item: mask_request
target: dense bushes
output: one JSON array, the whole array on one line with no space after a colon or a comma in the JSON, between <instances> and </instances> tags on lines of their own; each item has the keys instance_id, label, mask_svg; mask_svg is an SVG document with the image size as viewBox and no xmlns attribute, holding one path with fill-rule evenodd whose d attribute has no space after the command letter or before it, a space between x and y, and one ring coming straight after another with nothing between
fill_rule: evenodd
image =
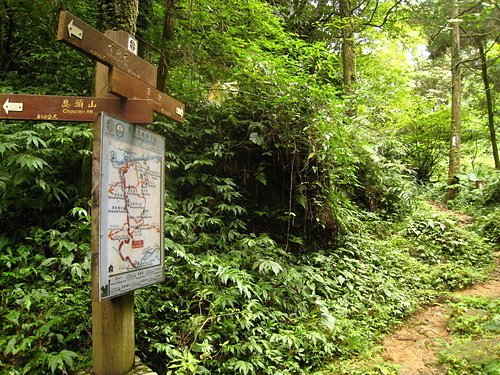
<instances>
[{"instance_id":1,"label":"dense bushes","mask_svg":"<svg viewBox=\"0 0 500 375\"><path fill-rule=\"evenodd\" d=\"M500 202L500 174L495 170L490 170L479 168L468 174L460 175L460 180L457 186L458 193L456 198L445 203L448 207L464 212L474 219L474 230L482 235L491 243L498 247L500 227L498 202ZM443 197L446 190L446 184L439 184L432 190L433 198L438 199ZM478 186L477 182L481 182Z\"/></svg>"},{"instance_id":2,"label":"dense bushes","mask_svg":"<svg viewBox=\"0 0 500 375\"><path fill-rule=\"evenodd\" d=\"M391 228L372 220L370 226L384 226L375 232L384 234L381 239L367 233L346 237L342 247L298 256L285 252L267 235L254 235L237 226L239 213L230 221L219 220L218 215L201 215L205 203L201 201L170 202L167 212L167 282L136 292L137 343L141 357L161 373L259 373L277 374L306 373L333 357L365 351L375 339L377 332L384 332L414 309L418 303L431 297L436 289L445 289L461 286L480 277L478 266L487 261L483 245L476 236L461 230L454 232L447 219L437 215L420 214L404 229ZM23 243L2 242L2 284L10 287L1 289L2 313L6 320L2 330L3 367L21 372L28 369L32 373L43 373L51 368L58 369L86 366L90 344L87 241L88 223L83 210L82 219L62 220L57 228L48 231L33 229ZM408 236L415 236L420 246L431 237L431 245L422 262L422 254L414 252L415 244ZM429 259L440 259L451 250L453 258L429 263ZM448 232L443 238L440 234L443 230Z\"/></svg>"},{"instance_id":3,"label":"dense bushes","mask_svg":"<svg viewBox=\"0 0 500 375\"><path fill-rule=\"evenodd\" d=\"M496 171L496 173L492 173L487 179L484 191L484 202L486 205L493 206L498 205L498 202L500 202L500 172Z\"/></svg>"},{"instance_id":4,"label":"dense bushes","mask_svg":"<svg viewBox=\"0 0 500 375\"><path fill-rule=\"evenodd\" d=\"M51 372L64 373L89 363L90 339L90 263L88 238L90 222L84 210L74 210L75 215L81 214L81 218L69 217L58 222L53 229L45 230L33 227L26 231L24 240L12 241L4 236L0 237L0 315L2 319L0 330L0 372L12 374L42 374Z\"/></svg>"},{"instance_id":5,"label":"dense bushes","mask_svg":"<svg viewBox=\"0 0 500 375\"><path fill-rule=\"evenodd\" d=\"M58 126L48 123L28 124L11 124L2 124L2 134L0 134L0 217L3 222L2 232L13 236L19 230L34 225L49 227L62 215L69 211L88 189L89 178L90 174L85 175L84 160L91 160L85 157L90 155L89 146L92 135L91 131L86 125Z\"/></svg>"},{"instance_id":6,"label":"dense bushes","mask_svg":"<svg viewBox=\"0 0 500 375\"><path fill-rule=\"evenodd\" d=\"M460 260L460 261L472 266L485 263L483 257L489 258L489 251L486 245L481 244L481 238L477 235L457 226L457 222L450 219L444 220L437 215L430 216L426 215L413 221L407 229L405 234L413 241L414 247L411 255L419 258L427 263L434 264Z\"/></svg>"},{"instance_id":7,"label":"dense bushes","mask_svg":"<svg viewBox=\"0 0 500 375\"><path fill-rule=\"evenodd\" d=\"M498 339L498 333L500 329L500 304L497 297L483 297L455 296L449 305L450 316L447 329L451 336L448 340L439 354L440 362L444 363L450 374L493 374L498 373L499 363L498 353L500 346Z\"/></svg>"},{"instance_id":8,"label":"dense bushes","mask_svg":"<svg viewBox=\"0 0 500 375\"><path fill-rule=\"evenodd\" d=\"M482 224L481 231L485 238L492 243L496 245L497 249L500 245L500 209L497 208L487 215L481 220Z\"/></svg>"},{"instance_id":9,"label":"dense bushes","mask_svg":"<svg viewBox=\"0 0 500 375\"><path fill-rule=\"evenodd\" d=\"M215 232L207 226L195 233L182 229L190 221L188 212L176 209L167 214L167 231L178 235L168 243L167 284L138 292L138 320L139 340L145 361L161 373L262 373L275 374L307 373L333 356L346 355L365 351L380 332L384 332L414 309L418 303L428 300L436 291L465 286L481 277L480 267L489 261L486 247L477 236L464 230L455 230L443 215L422 213L409 221L409 225L397 235L396 228L386 228L375 232L384 232L383 240L367 233L345 237L342 248L314 252L299 256L283 251L270 237L236 230L228 237L226 232ZM431 241L426 257L439 260L445 252L449 257L437 262L422 261L421 254L414 252L415 245L413 237L420 243ZM205 243L212 238L210 249L201 251L198 245ZM370 226L384 226L372 220ZM423 226L423 235L415 231ZM440 244L432 245L432 238ZM194 214L197 207L190 206ZM441 230L448 231L443 237Z\"/></svg>"}]
</instances>

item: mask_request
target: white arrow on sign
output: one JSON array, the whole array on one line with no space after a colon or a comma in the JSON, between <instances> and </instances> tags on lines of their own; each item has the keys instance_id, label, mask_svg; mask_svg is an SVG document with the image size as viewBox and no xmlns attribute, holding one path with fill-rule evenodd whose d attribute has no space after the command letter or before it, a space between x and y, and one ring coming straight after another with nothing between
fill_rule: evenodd
<instances>
[{"instance_id":1,"label":"white arrow on sign","mask_svg":"<svg viewBox=\"0 0 500 375\"><path fill-rule=\"evenodd\" d=\"M7 98L6 102L3 104L3 108L8 115L9 111L14 112L22 112L23 110L23 103L18 103L10 102L8 98Z\"/></svg>"},{"instance_id":2,"label":"white arrow on sign","mask_svg":"<svg viewBox=\"0 0 500 375\"><path fill-rule=\"evenodd\" d=\"M69 38L70 37L74 36L81 40L83 37L83 30L74 25L74 20L71 20L67 27L68 27Z\"/></svg>"}]
</instances>

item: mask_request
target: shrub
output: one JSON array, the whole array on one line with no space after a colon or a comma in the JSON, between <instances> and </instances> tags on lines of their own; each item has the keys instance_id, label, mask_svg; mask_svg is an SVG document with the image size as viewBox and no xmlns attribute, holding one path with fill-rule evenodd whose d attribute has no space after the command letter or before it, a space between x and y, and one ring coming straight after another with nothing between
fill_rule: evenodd
<instances>
[{"instance_id":1,"label":"shrub","mask_svg":"<svg viewBox=\"0 0 500 375\"><path fill-rule=\"evenodd\" d=\"M481 232L488 241L493 244L498 248L500 245L500 206L494 210L481 219Z\"/></svg>"},{"instance_id":2,"label":"shrub","mask_svg":"<svg viewBox=\"0 0 500 375\"><path fill-rule=\"evenodd\" d=\"M63 219L58 222L57 229L44 230L39 228L33 228L28 231L24 240L15 242L0 236L0 298L2 302L0 306L0 314L4 319L0 331L0 351L2 355L2 368L10 374L40 374L58 371L64 373L79 367L87 360L90 347L90 288L89 223L88 216L84 213L80 221Z\"/></svg>"},{"instance_id":3,"label":"shrub","mask_svg":"<svg viewBox=\"0 0 500 375\"><path fill-rule=\"evenodd\" d=\"M500 172L496 171L488 180L484 188L484 203L488 205L498 205L500 201Z\"/></svg>"},{"instance_id":4,"label":"shrub","mask_svg":"<svg viewBox=\"0 0 500 375\"><path fill-rule=\"evenodd\" d=\"M456 222L439 214L435 214L428 217L415 217L406 230L404 234L414 240L415 245L410 251L411 255L424 261L429 264L444 263L452 261L458 261L462 264L471 266L484 263L491 259L489 248L483 242L480 236L457 226Z\"/></svg>"}]
</instances>

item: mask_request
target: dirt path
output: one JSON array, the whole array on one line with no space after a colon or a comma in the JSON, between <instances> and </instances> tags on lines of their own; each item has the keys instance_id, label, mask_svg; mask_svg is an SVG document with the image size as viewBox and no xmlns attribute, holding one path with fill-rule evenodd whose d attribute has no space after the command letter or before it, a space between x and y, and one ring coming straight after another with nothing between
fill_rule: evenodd
<instances>
[{"instance_id":1,"label":"dirt path","mask_svg":"<svg viewBox=\"0 0 500 375\"><path fill-rule=\"evenodd\" d=\"M417 375L421 374L430 375L438 375L443 374L445 370L439 365L437 357L439 342L448 338L447 325L447 313L444 307L438 305L423 309L409 320L406 324L393 334L385 338L384 343L384 358L393 363L400 365L399 375ZM489 281L455 293L459 295L490 297L500 297L500 253L496 253L496 266L490 277Z\"/></svg>"}]
</instances>

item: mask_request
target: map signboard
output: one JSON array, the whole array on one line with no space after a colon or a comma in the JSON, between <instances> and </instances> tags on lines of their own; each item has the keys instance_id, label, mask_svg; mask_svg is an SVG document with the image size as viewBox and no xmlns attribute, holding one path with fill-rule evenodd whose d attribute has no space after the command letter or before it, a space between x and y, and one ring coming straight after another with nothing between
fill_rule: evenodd
<instances>
[{"instance_id":1,"label":"map signboard","mask_svg":"<svg viewBox=\"0 0 500 375\"><path fill-rule=\"evenodd\" d=\"M164 138L146 129L131 124L102 112L101 119L101 185L99 271L99 289L100 300L112 298L142 287L164 280L163 256L163 214L164 174Z\"/></svg>"}]
</instances>

